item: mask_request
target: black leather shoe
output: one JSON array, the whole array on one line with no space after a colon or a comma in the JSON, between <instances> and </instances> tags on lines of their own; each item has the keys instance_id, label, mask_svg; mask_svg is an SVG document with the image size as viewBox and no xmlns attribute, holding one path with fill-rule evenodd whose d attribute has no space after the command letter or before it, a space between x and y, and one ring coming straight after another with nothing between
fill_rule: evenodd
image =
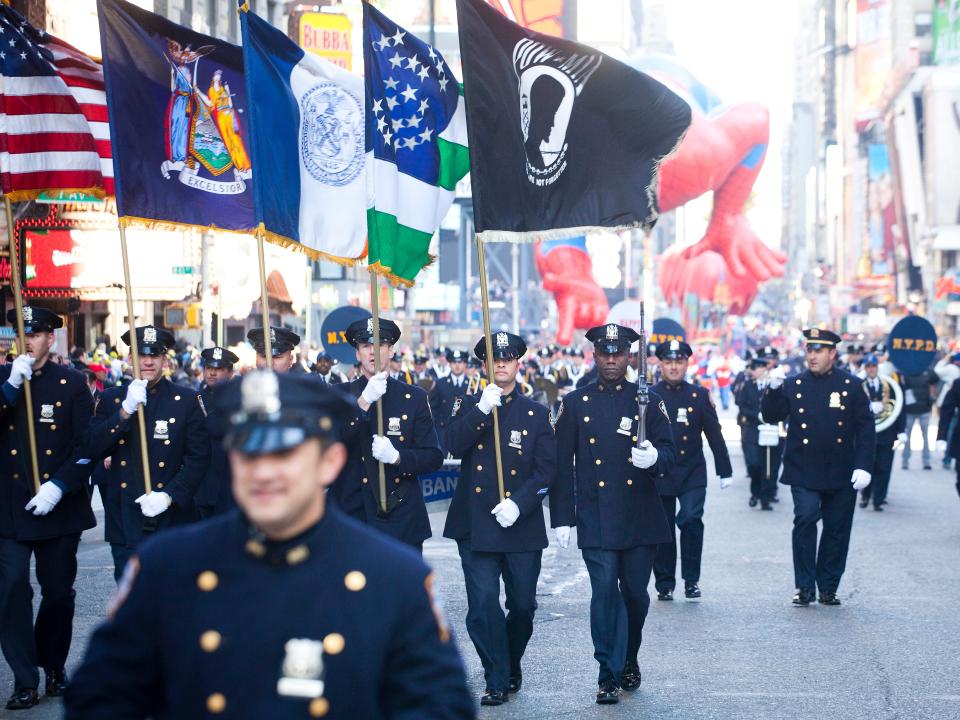
<instances>
[{"instance_id":1,"label":"black leather shoe","mask_svg":"<svg viewBox=\"0 0 960 720\"><path fill-rule=\"evenodd\" d=\"M481 698L480 704L483 706L498 706L508 702L509 698L507 691L496 691L489 689L487 689Z\"/></svg>"},{"instance_id":2,"label":"black leather shoe","mask_svg":"<svg viewBox=\"0 0 960 720\"><path fill-rule=\"evenodd\" d=\"M929 464L923 466L923 470L932 470L932 468Z\"/></svg>"},{"instance_id":3,"label":"black leather shoe","mask_svg":"<svg viewBox=\"0 0 960 720\"><path fill-rule=\"evenodd\" d=\"M819 598L819 603L823 605L841 605L841 601L837 596L835 592L829 592L821 591Z\"/></svg>"},{"instance_id":4,"label":"black leather shoe","mask_svg":"<svg viewBox=\"0 0 960 720\"><path fill-rule=\"evenodd\" d=\"M756 496L751 496L749 501L749 505L752 509L752 507L756 507L759 501L758 497Z\"/></svg>"},{"instance_id":5,"label":"black leather shoe","mask_svg":"<svg viewBox=\"0 0 960 720\"><path fill-rule=\"evenodd\" d=\"M619 702L621 692L619 687L615 682L609 681L600 684L597 692L596 699L596 704L615 704Z\"/></svg>"},{"instance_id":6,"label":"black leather shoe","mask_svg":"<svg viewBox=\"0 0 960 720\"><path fill-rule=\"evenodd\" d=\"M66 674L63 670L45 670L46 679L45 688L45 694L49 697L58 697L62 696L66 688L68 682Z\"/></svg>"},{"instance_id":7,"label":"black leather shoe","mask_svg":"<svg viewBox=\"0 0 960 720\"><path fill-rule=\"evenodd\" d=\"M638 665L636 661L628 661L625 665L622 675L620 685L624 691L635 691L641 686L641 674Z\"/></svg>"},{"instance_id":8,"label":"black leather shoe","mask_svg":"<svg viewBox=\"0 0 960 720\"><path fill-rule=\"evenodd\" d=\"M670 590L665 590L663 591L658 591L657 596L658 601L673 601L673 592Z\"/></svg>"},{"instance_id":9,"label":"black leather shoe","mask_svg":"<svg viewBox=\"0 0 960 720\"><path fill-rule=\"evenodd\" d=\"M761 506L761 510L766 511L771 511L774 509L770 502L764 501Z\"/></svg>"},{"instance_id":10,"label":"black leather shoe","mask_svg":"<svg viewBox=\"0 0 960 720\"><path fill-rule=\"evenodd\" d=\"M695 599L700 598L702 594L699 588L697 583L686 583L685 586L685 597L688 599Z\"/></svg>"},{"instance_id":11,"label":"black leather shoe","mask_svg":"<svg viewBox=\"0 0 960 720\"><path fill-rule=\"evenodd\" d=\"M39 702L39 697L36 689L26 688L18 688L11 696L6 705L6 708L11 710L28 709L36 706Z\"/></svg>"},{"instance_id":12,"label":"black leather shoe","mask_svg":"<svg viewBox=\"0 0 960 720\"><path fill-rule=\"evenodd\" d=\"M794 596L792 602L796 605L805 607L815 600L815 594L812 589L800 588Z\"/></svg>"},{"instance_id":13,"label":"black leather shoe","mask_svg":"<svg viewBox=\"0 0 960 720\"><path fill-rule=\"evenodd\" d=\"M874 511L880 512L885 511L881 503L880 505L876 505L874 508Z\"/></svg>"},{"instance_id":14,"label":"black leather shoe","mask_svg":"<svg viewBox=\"0 0 960 720\"><path fill-rule=\"evenodd\" d=\"M523 676L522 678L522 673L518 672L510 676L508 684L508 693L515 693L519 692L522 686Z\"/></svg>"},{"instance_id":15,"label":"black leather shoe","mask_svg":"<svg viewBox=\"0 0 960 720\"><path fill-rule=\"evenodd\" d=\"M865 508L869 505L869 501L870 500L861 498L859 505L860 508Z\"/></svg>"},{"instance_id":16,"label":"black leather shoe","mask_svg":"<svg viewBox=\"0 0 960 720\"><path fill-rule=\"evenodd\" d=\"M779 503L780 501L778 497L776 495L769 500L773 503Z\"/></svg>"}]
</instances>

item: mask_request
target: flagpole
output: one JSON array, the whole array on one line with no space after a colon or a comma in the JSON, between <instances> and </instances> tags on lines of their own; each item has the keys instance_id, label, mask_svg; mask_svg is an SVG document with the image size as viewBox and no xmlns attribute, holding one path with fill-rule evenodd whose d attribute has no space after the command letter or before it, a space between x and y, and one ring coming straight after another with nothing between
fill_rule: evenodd
<instances>
[{"instance_id":1,"label":"flagpole","mask_svg":"<svg viewBox=\"0 0 960 720\"><path fill-rule=\"evenodd\" d=\"M370 287L374 353L374 361L375 373L379 374L381 370L380 347L379 304L379 282L377 274L370 269ZM385 471L383 463L378 461L378 484L379 500L382 512L387 513L387 505ZM376 401L377 417L377 434L383 436L382 398Z\"/></svg>"},{"instance_id":2,"label":"flagpole","mask_svg":"<svg viewBox=\"0 0 960 720\"><path fill-rule=\"evenodd\" d=\"M11 269L11 283L15 307L18 343L18 348L21 354L27 354L23 317L22 291L19 267L19 261L16 244L13 220L12 206L8 196L4 196ZM40 477L37 454L36 436L32 398L31 384L29 379L24 379L23 383L29 447L35 492L39 492L40 486Z\"/></svg>"},{"instance_id":3,"label":"flagpole","mask_svg":"<svg viewBox=\"0 0 960 720\"><path fill-rule=\"evenodd\" d=\"M264 232L261 228L257 233L259 271L260 279L263 333L265 364L266 369L273 370L272 357L272 344L270 334L270 324L267 285L265 266Z\"/></svg>"},{"instance_id":4,"label":"flagpole","mask_svg":"<svg viewBox=\"0 0 960 720\"><path fill-rule=\"evenodd\" d=\"M484 252L484 243L480 235L475 234L478 258L478 268L480 277L482 306L487 369L489 382L495 383L493 350L489 311L489 303ZM493 406L492 410L497 477L500 502L504 502L505 496L501 450L501 443L497 408Z\"/></svg>"},{"instance_id":5,"label":"flagpole","mask_svg":"<svg viewBox=\"0 0 960 720\"><path fill-rule=\"evenodd\" d=\"M124 224L119 225L127 310L131 358L133 375L135 380L141 380L139 364L139 353L130 275L127 244ZM143 470L145 494L151 494L152 486L147 444L145 410L141 407L137 413L142 466Z\"/></svg>"}]
</instances>

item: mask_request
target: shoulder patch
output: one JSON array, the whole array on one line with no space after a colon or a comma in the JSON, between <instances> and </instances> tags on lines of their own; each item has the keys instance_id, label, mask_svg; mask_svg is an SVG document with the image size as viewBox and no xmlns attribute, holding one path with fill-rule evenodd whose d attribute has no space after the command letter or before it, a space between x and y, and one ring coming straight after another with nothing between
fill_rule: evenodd
<instances>
[{"instance_id":1,"label":"shoulder patch","mask_svg":"<svg viewBox=\"0 0 960 720\"><path fill-rule=\"evenodd\" d=\"M463 398L458 396L454 400L452 408L451 417L455 417L458 413L462 405Z\"/></svg>"},{"instance_id":2,"label":"shoulder patch","mask_svg":"<svg viewBox=\"0 0 960 720\"><path fill-rule=\"evenodd\" d=\"M112 620L125 602L133 588L134 582L139 572L140 566L139 558L134 554L128 561L126 565L122 576L108 606L107 615L108 620Z\"/></svg>"},{"instance_id":3,"label":"shoulder patch","mask_svg":"<svg viewBox=\"0 0 960 720\"><path fill-rule=\"evenodd\" d=\"M665 405L664 401L660 399L658 406L661 412L668 422L670 421L668 412Z\"/></svg>"}]
</instances>

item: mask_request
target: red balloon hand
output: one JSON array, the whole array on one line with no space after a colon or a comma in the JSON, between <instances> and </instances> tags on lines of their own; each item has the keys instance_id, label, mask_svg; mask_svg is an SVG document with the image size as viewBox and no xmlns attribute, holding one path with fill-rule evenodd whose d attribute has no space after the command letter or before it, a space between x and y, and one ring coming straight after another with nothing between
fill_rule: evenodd
<instances>
[{"instance_id":1,"label":"red balloon hand","mask_svg":"<svg viewBox=\"0 0 960 720\"><path fill-rule=\"evenodd\" d=\"M541 247L539 242L535 249L535 258L544 289L553 293L558 309L557 343L565 346L572 342L575 328L587 329L605 323L609 308L605 293L595 282L592 272L592 262L589 256L577 247L567 246L554 247L545 256L541 252Z\"/></svg>"},{"instance_id":2,"label":"red balloon hand","mask_svg":"<svg viewBox=\"0 0 960 720\"><path fill-rule=\"evenodd\" d=\"M748 275L757 281L762 282L772 277L782 277L787 259L786 255L765 245L751 228L744 214L725 215L715 213L703 238L697 243L684 251L684 258L691 259L709 250L716 251L722 255L731 273L738 278Z\"/></svg>"}]
</instances>

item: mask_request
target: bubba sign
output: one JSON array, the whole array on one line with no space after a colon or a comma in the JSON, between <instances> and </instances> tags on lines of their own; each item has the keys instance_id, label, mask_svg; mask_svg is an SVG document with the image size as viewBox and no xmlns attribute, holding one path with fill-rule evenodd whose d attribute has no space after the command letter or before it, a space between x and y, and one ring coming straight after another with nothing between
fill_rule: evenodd
<instances>
[{"instance_id":1,"label":"bubba sign","mask_svg":"<svg viewBox=\"0 0 960 720\"><path fill-rule=\"evenodd\" d=\"M305 12L300 16L298 36L299 44L305 51L316 54L349 71L352 70L351 23L347 16L335 13Z\"/></svg>"}]
</instances>

